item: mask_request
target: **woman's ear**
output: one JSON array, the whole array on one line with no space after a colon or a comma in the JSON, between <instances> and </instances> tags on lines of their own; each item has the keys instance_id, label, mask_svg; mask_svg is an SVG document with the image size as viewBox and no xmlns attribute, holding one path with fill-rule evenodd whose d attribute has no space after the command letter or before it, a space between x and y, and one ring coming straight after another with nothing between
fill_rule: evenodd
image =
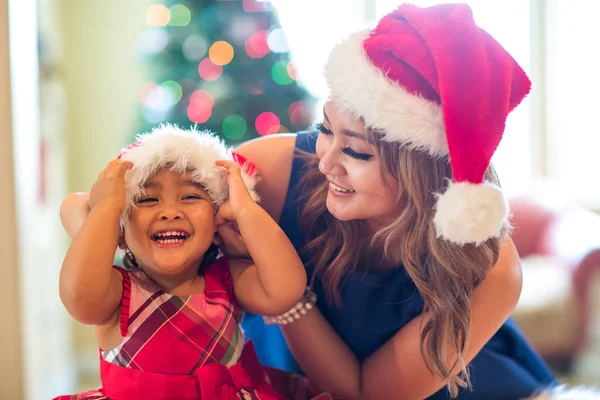
<instances>
[{"instance_id":1,"label":"woman's ear","mask_svg":"<svg viewBox=\"0 0 600 400\"><path fill-rule=\"evenodd\" d=\"M122 229L120 233L118 238L117 245L119 249L123 250L127 248L127 246L125 241L124 230Z\"/></svg>"}]
</instances>

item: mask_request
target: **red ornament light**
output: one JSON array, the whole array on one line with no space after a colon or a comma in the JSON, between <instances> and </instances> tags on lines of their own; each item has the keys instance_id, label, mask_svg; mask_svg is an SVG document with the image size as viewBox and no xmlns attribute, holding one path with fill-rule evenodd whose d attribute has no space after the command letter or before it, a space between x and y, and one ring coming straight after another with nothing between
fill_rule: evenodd
<instances>
[{"instance_id":1,"label":"red ornament light","mask_svg":"<svg viewBox=\"0 0 600 400\"><path fill-rule=\"evenodd\" d=\"M257 132L262 135L267 135L276 133L279 131L280 123L280 119L274 113L268 112L263 112L256 118L255 125Z\"/></svg>"},{"instance_id":2,"label":"red ornament light","mask_svg":"<svg viewBox=\"0 0 600 400\"><path fill-rule=\"evenodd\" d=\"M223 70L222 66L216 65L208 58L204 58L199 64L198 69L199 76L206 81L213 81L219 78L222 74Z\"/></svg>"},{"instance_id":3,"label":"red ornament light","mask_svg":"<svg viewBox=\"0 0 600 400\"><path fill-rule=\"evenodd\" d=\"M268 32L265 30L259 30L249 37L245 44L245 50L249 57L254 58L262 58L266 56L270 51L267 40L267 36Z\"/></svg>"}]
</instances>

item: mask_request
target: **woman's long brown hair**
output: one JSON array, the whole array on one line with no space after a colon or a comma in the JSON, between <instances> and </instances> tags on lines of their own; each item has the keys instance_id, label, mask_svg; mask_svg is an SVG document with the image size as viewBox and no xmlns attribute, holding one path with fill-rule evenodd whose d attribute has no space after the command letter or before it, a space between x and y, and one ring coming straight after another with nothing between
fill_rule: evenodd
<instances>
[{"instance_id":1,"label":"woman's long brown hair","mask_svg":"<svg viewBox=\"0 0 600 400\"><path fill-rule=\"evenodd\" d=\"M398 200L404 206L397 218L374 234L365 234L368 230L365 221L338 221L326 209L328 183L318 169L318 158L312 154L300 154L308 163L303 181L306 202L300 217L309 242L303 250L312 256L316 276L322 281L329 301L341 305L339 286L346 275L363 267L366 258L361 254L366 249L392 267L403 266L424 299L424 311L431 315L423 324L421 334L421 354L429 370L444 380L452 397L457 396L459 387L470 387L469 375L464 356L471 326L470 295L498 260L501 238L492 238L480 245L458 245L437 237L433 222L437 194L444 192L453 174L447 158L433 158L424 152L411 150L398 144L383 141L380 133L368 131L377 150L381 172L389 171L399 183L400 191ZM491 166L486 175L487 180L499 184ZM460 373L452 372L460 366Z\"/></svg>"}]
</instances>

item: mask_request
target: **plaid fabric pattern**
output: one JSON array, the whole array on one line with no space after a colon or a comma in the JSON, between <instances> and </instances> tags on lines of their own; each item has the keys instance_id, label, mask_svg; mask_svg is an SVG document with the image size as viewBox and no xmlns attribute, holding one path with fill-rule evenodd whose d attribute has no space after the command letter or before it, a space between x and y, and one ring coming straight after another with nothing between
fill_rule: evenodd
<instances>
[{"instance_id":1,"label":"plaid fabric pattern","mask_svg":"<svg viewBox=\"0 0 600 400\"><path fill-rule=\"evenodd\" d=\"M181 297L165 293L141 270L121 271L129 277L131 284L127 326L122 328L127 332L120 346L101 355L105 360L120 366L148 372L176 375L192 375L200 368L208 363L217 362L229 367L238 362L245 341L238 319L240 315L231 298L228 266L224 260L219 260L205 271L206 286L203 294Z\"/></svg>"},{"instance_id":2,"label":"plaid fabric pattern","mask_svg":"<svg viewBox=\"0 0 600 400\"><path fill-rule=\"evenodd\" d=\"M205 270L205 293L189 296L174 296L164 292L141 270L126 271L117 267L123 277L123 292L121 308L121 331L123 338L122 344L113 350L101 352L101 369L103 388L73 395L56 397L55 400L100 400L140 398L156 400L195 400L201 398L207 400L281 400L285 398L296 400L313 398L317 400L332 398L326 394L319 395L304 386L306 382L263 370L250 343L246 344L240 322L241 314L234 295L229 267L226 260L221 259ZM284 391L284 397L269 384L274 376L274 384Z\"/></svg>"}]
</instances>

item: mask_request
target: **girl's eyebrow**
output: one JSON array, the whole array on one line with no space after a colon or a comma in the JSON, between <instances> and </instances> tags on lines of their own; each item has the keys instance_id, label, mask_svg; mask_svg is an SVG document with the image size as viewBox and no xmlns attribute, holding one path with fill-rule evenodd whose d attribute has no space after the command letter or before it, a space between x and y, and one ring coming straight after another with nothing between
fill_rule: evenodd
<instances>
[{"instance_id":1,"label":"girl's eyebrow","mask_svg":"<svg viewBox=\"0 0 600 400\"><path fill-rule=\"evenodd\" d=\"M144 184L144 188L146 189L150 188L157 189L163 186L160 183L156 182L148 182Z\"/></svg>"},{"instance_id":2,"label":"girl's eyebrow","mask_svg":"<svg viewBox=\"0 0 600 400\"><path fill-rule=\"evenodd\" d=\"M205 190L204 186L199 183L192 180L187 180L183 181L183 184L187 186L192 186L196 188L197 189L205 191Z\"/></svg>"}]
</instances>

